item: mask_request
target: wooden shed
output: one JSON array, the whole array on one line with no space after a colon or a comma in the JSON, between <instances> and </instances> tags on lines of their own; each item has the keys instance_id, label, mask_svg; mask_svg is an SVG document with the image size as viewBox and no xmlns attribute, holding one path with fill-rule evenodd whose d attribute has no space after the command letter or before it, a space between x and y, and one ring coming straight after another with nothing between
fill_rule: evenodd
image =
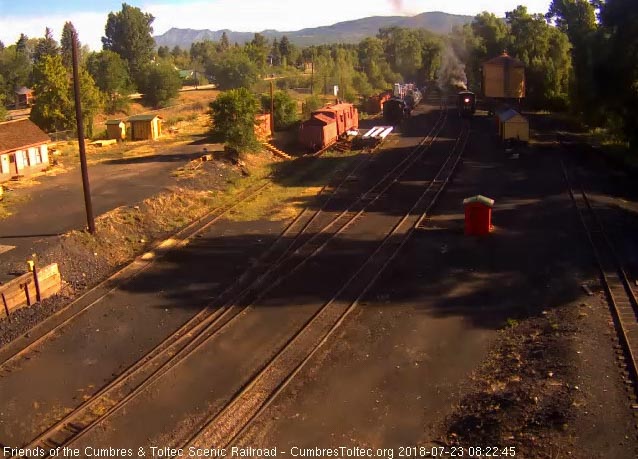
<instances>
[{"instance_id":1,"label":"wooden shed","mask_svg":"<svg viewBox=\"0 0 638 459\"><path fill-rule=\"evenodd\" d=\"M158 115L137 115L129 118L130 126L130 138L133 140L155 140L161 136L162 124L162 118Z\"/></svg>"},{"instance_id":2,"label":"wooden shed","mask_svg":"<svg viewBox=\"0 0 638 459\"><path fill-rule=\"evenodd\" d=\"M105 124L107 129L107 139L115 139L119 141L125 140L126 136L126 125L124 121L117 119L112 120L107 120Z\"/></svg>"},{"instance_id":3,"label":"wooden shed","mask_svg":"<svg viewBox=\"0 0 638 459\"><path fill-rule=\"evenodd\" d=\"M499 130L499 135L503 141L510 140L514 140L524 142L529 142L529 124L527 119L519 113L512 109L508 109L498 114Z\"/></svg>"},{"instance_id":4,"label":"wooden shed","mask_svg":"<svg viewBox=\"0 0 638 459\"><path fill-rule=\"evenodd\" d=\"M503 99L521 99L525 97L525 66L521 61L510 56L506 53L503 54L484 63L482 67L482 79L483 95L488 98Z\"/></svg>"},{"instance_id":5,"label":"wooden shed","mask_svg":"<svg viewBox=\"0 0 638 459\"><path fill-rule=\"evenodd\" d=\"M15 109L30 107L33 101L33 91L29 88L24 87L16 88L15 95Z\"/></svg>"}]
</instances>

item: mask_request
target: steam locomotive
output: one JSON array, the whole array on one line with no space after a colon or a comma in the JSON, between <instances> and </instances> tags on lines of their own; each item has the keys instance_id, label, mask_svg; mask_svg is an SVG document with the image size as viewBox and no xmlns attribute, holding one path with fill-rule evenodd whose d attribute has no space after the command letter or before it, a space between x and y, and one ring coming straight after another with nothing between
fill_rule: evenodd
<instances>
[{"instance_id":1,"label":"steam locomotive","mask_svg":"<svg viewBox=\"0 0 638 459\"><path fill-rule=\"evenodd\" d=\"M457 105L458 107L459 116L466 117L475 115L476 109L476 96L474 92L468 91L463 91L458 93Z\"/></svg>"}]
</instances>

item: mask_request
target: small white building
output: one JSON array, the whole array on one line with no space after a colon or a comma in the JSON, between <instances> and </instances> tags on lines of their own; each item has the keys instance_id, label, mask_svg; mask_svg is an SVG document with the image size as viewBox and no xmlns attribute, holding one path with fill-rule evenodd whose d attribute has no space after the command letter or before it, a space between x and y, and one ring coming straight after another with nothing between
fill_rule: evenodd
<instances>
[{"instance_id":1,"label":"small white building","mask_svg":"<svg viewBox=\"0 0 638 459\"><path fill-rule=\"evenodd\" d=\"M14 177L26 176L44 169L49 165L48 145L50 140L48 135L28 119L23 119L0 123L0 184Z\"/></svg>"}]
</instances>

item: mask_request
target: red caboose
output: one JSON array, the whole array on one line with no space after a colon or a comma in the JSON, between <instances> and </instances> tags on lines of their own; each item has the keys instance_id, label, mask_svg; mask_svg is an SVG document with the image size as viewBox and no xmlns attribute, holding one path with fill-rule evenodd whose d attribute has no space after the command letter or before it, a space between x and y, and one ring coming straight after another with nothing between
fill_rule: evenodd
<instances>
[{"instance_id":1,"label":"red caboose","mask_svg":"<svg viewBox=\"0 0 638 459\"><path fill-rule=\"evenodd\" d=\"M310 120L303 122L300 131L300 143L306 147L313 150L320 150L329 146L337 141L340 137L345 136L348 131L354 129L358 129L358 112L353 104L345 103L328 105L312 112Z\"/></svg>"},{"instance_id":2,"label":"red caboose","mask_svg":"<svg viewBox=\"0 0 638 459\"><path fill-rule=\"evenodd\" d=\"M312 117L301 125L299 138L302 145L308 149L314 151L320 150L334 143L338 140L337 125L334 119L319 113L313 113Z\"/></svg>"}]
</instances>

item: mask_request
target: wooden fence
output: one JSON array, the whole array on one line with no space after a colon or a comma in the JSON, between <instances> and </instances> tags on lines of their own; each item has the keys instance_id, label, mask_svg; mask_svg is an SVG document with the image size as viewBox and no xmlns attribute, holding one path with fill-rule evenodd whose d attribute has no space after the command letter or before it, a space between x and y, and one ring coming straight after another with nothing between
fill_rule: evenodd
<instances>
[{"instance_id":1,"label":"wooden fence","mask_svg":"<svg viewBox=\"0 0 638 459\"><path fill-rule=\"evenodd\" d=\"M26 306L32 305L58 293L61 289L61 277L57 263L40 268L35 267L34 270L12 280L0 286L0 295L1 299L0 310L0 317L9 317L13 311Z\"/></svg>"}]
</instances>

